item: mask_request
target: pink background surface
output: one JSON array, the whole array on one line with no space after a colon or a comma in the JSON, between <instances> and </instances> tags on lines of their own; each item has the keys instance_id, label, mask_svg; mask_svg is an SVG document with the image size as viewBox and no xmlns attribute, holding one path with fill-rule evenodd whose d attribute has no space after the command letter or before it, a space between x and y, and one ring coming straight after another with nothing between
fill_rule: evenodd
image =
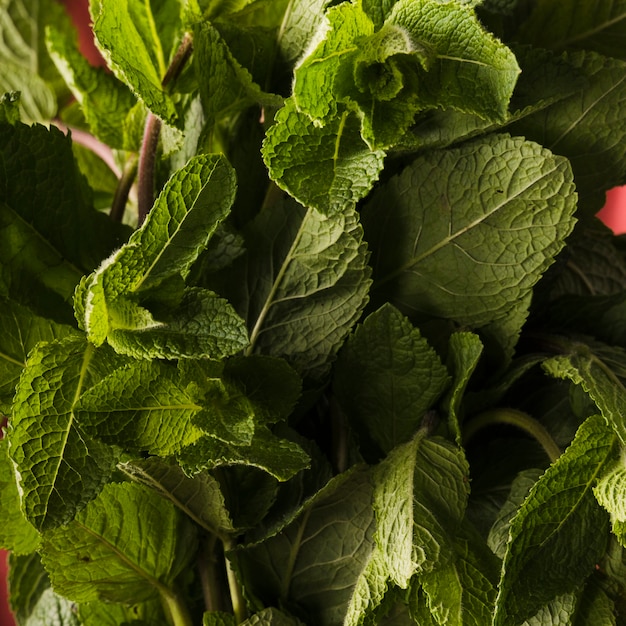
<instances>
[{"instance_id":1,"label":"pink background surface","mask_svg":"<svg viewBox=\"0 0 626 626\"><path fill-rule=\"evenodd\" d=\"M87 58L94 64L104 64L93 43L93 39L89 26L89 16L86 0L63 0L79 28L79 38L81 49ZM608 192L606 205L598 215L604 222L618 234L626 233L626 187L619 187ZM6 553L0 550L0 626L14 626L15 623L9 611L6 584L6 574L7 570Z\"/></svg>"}]
</instances>

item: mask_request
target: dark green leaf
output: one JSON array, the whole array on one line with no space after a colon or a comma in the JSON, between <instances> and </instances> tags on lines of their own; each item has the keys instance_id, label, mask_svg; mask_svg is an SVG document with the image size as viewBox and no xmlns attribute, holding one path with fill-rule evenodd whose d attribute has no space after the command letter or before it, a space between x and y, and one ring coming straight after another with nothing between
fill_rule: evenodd
<instances>
[{"instance_id":1,"label":"dark green leaf","mask_svg":"<svg viewBox=\"0 0 626 626\"><path fill-rule=\"evenodd\" d=\"M535 144L506 136L491 136L456 149L433 151L421 157L373 195L363 212L364 231L373 250L374 281L373 294L377 301L388 298L401 309L417 315L450 318L464 324L480 327L502 318L521 298L525 298L562 246L574 223L572 216L576 202L569 163Z\"/></svg>"},{"instance_id":2,"label":"dark green leaf","mask_svg":"<svg viewBox=\"0 0 626 626\"><path fill-rule=\"evenodd\" d=\"M8 560L9 570L7 579L9 595L10 608L18 624L27 624L29 618L33 613L44 592L50 588L50 582L38 554L34 553L22 556L11 553Z\"/></svg>"},{"instance_id":3,"label":"dark green leaf","mask_svg":"<svg viewBox=\"0 0 626 626\"><path fill-rule=\"evenodd\" d=\"M448 386L450 379L447 371L434 351L416 328L391 305L386 305L369 316L350 338L340 355L335 372L334 390L353 427L373 441L386 453L399 444L408 441L417 431L425 412L431 408Z\"/></svg>"},{"instance_id":4,"label":"dark green leaf","mask_svg":"<svg viewBox=\"0 0 626 626\"><path fill-rule=\"evenodd\" d=\"M598 479L615 459L617 438L601 417L595 416L588 419L580 428L572 444L535 485L511 522L510 535L504 560L493 626L502 626L519 622L532 616L542 605L560 595L575 590L589 575L606 548L607 538L607 516L595 500L593 488Z\"/></svg>"}]
</instances>

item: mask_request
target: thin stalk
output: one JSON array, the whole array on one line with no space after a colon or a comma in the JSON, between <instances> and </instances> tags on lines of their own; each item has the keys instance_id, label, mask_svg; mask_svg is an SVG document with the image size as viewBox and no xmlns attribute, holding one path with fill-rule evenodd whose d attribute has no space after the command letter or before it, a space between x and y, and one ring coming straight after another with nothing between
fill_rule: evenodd
<instances>
[{"instance_id":1,"label":"thin stalk","mask_svg":"<svg viewBox=\"0 0 626 626\"><path fill-rule=\"evenodd\" d=\"M542 447L553 464L561 455L561 451L552 437L542 424L525 412L510 408L498 408L492 410L486 411L480 414L468 422L467 426L464 433L464 443L467 443L479 430L492 425L499 425L504 424L516 427L524 431L534 438Z\"/></svg>"},{"instance_id":2,"label":"thin stalk","mask_svg":"<svg viewBox=\"0 0 626 626\"><path fill-rule=\"evenodd\" d=\"M177 594L167 587L163 587L159 589L162 603L170 622L172 626L193 626L192 618L186 606L181 600Z\"/></svg>"},{"instance_id":3,"label":"thin stalk","mask_svg":"<svg viewBox=\"0 0 626 626\"><path fill-rule=\"evenodd\" d=\"M220 563L216 555L217 539L216 535L211 535L202 540L198 558L198 567L202 588L205 607L207 611L225 611L226 607L221 593L220 574Z\"/></svg>"},{"instance_id":4,"label":"thin stalk","mask_svg":"<svg viewBox=\"0 0 626 626\"><path fill-rule=\"evenodd\" d=\"M224 541L224 558L230 594L233 611L237 625L240 624L247 619L247 611L243 593L235 572L233 569L230 561L225 553L235 548L231 539Z\"/></svg>"},{"instance_id":5,"label":"thin stalk","mask_svg":"<svg viewBox=\"0 0 626 626\"><path fill-rule=\"evenodd\" d=\"M117 186L110 210L110 217L113 221L122 222L129 194L133 184L136 178L138 166L138 160L134 154L127 160Z\"/></svg>"},{"instance_id":6,"label":"thin stalk","mask_svg":"<svg viewBox=\"0 0 626 626\"><path fill-rule=\"evenodd\" d=\"M161 127L161 120L151 112L147 115L139 161L138 176L138 227L143 224L154 202L154 186L156 159ZM173 83L180 74L191 54L193 47L193 38L191 33L186 32L182 41L165 73L161 83L164 89Z\"/></svg>"},{"instance_id":7,"label":"thin stalk","mask_svg":"<svg viewBox=\"0 0 626 626\"><path fill-rule=\"evenodd\" d=\"M331 424L332 452L332 460L334 468L337 474L345 472L348 468L348 426L346 418L335 397L331 396L329 403L329 409Z\"/></svg>"}]
</instances>

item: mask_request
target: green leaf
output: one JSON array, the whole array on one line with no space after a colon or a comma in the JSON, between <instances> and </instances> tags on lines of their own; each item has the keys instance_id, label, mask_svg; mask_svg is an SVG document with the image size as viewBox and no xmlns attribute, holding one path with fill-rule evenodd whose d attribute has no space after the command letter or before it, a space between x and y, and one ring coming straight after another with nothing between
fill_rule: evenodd
<instances>
[{"instance_id":1,"label":"green leaf","mask_svg":"<svg viewBox=\"0 0 626 626\"><path fill-rule=\"evenodd\" d=\"M171 455L200 438L203 434L202 430L194 425L192 418L202 410L180 381L176 368L158 361L139 361L115 371L97 383L83 394L74 409L76 416L85 432L106 443L119 446L126 450L141 451L164 456Z\"/></svg>"},{"instance_id":2,"label":"green leaf","mask_svg":"<svg viewBox=\"0 0 626 626\"><path fill-rule=\"evenodd\" d=\"M25 518L20 507L20 500L14 468L8 456L8 441L0 438L0 545L3 549L11 551L15 554L28 554L33 552L38 548L40 540L39 534L35 529Z\"/></svg>"},{"instance_id":3,"label":"green leaf","mask_svg":"<svg viewBox=\"0 0 626 626\"><path fill-rule=\"evenodd\" d=\"M96 41L108 64L118 78L127 84L137 97L141 99L149 109L167 123L174 124L177 120L177 112L172 98L162 86L161 82L165 75L172 55L178 43L177 38L180 27L180 4L176 2L165 3L153 2L141 2L137 0L90 0L90 7Z\"/></svg>"},{"instance_id":4,"label":"green leaf","mask_svg":"<svg viewBox=\"0 0 626 626\"><path fill-rule=\"evenodd\" d=\"M252 616L243 622L240 626L302 626L302 623L297 618L289 617L277 609L275 608L267 608Z\"/></svg>"},{"instance_id":5,"label":"green leaf","mask_svg":"<svg viewBox=\"0 0 626 626\"><path fill-rule=\"evenodd\" d=\"M517 34L520 40L541 48L548 48L556 50L575 49L593 50L610 57L626 58L626 36L624 32L623 24L626 19L626 2L619 0L609 3L598 0L579 0L571 5L552 0L545 0L535 6L529 17L521 26Z\"/></svg>"},{"instance_id":6,"label":"green leaf","mask_svg":"<svg viewBox=\"0 0 626 626\"><path fill-rule=\"evenodd\" d=\"M601 349L596 348L593 352L587 345L573 341L569 346L571 355L554 357L544 362L543 367L551 376L570 380L584 389L595 403L602 415L620 439L622 445L626 444L626 421L624 409L624 382L616 375L615 366L623 368L626 363L626 356L623 350L616 348L609 349L609 354L603 355ZM608 360L613 356L617 356L617 362L612 362Z\"/></svg>"},{"instance_id":7,"label":"green leaf","mask_svg":"<svg viewBox=\"0 0 626 626\"><path fill-rule=\"evenodd\" d=\"M285 439L280 439L265 427L256 427L250 445L232 445L212 437L204 437L178 454L179 461L186 473L191 474L216 467L241 465L260 468L280 481L287 481L309 465L309 458L299 445Z\"/></svg>"},{"instance_id":8,"label":"green leaf","mask_svg":"<svg viewBox=\"0 0 626 626\"><path fill-rule=\"evenodd\" d=\"M20 556L10 552L8 561L9 569L7 578L10 608L18 624L27 624L37 605L46 590L50 588L50 582L38 554L34 552L28 555Z\"/></svg>"},{"instance_id":9,"label":"green leaf","mask_svg":"<svg viewBox=\"0 0 626 626\"><path fill-rule=\"evenodd\" d=\"M425 412L432 407L449 385L450 379L446 369L435 352L421 335L401 313L391 305L384 305L381 309L370 315L349 339L341 352L335 369L334 390L344 411L355 429L374 441L382 451L388 452L396 446L409 440L417 431Z\"/></svg>"},{"instance_id":10,"label":"green leaf","mask_svg":"<svg viewBox=\"0 0 626 626\"><path fill-rule=\"evenodd\" d=\"M48 55L45 44L45 25L52 24L65 31L72 30L72 24L63 6L52 0L5 0L0 11L0 39L3 43L0 52L0 64L4 70L0 73L0 94L7 92L20 92L19 108L25 122L47 121L53 118L57 110L57 96L65 96L63 80L59 75Z\"/></svg>"},{"instance_id":11,"label":"green leaf","mask_svg":"<svg viewBox=\"0 0 626 626\"><path fill-rule=\"evenodd\" d=\"M197 25L194 36L194 66L198 82L207 126L212 131L214 125L222 119L233 115L256 103L270 107L279 107L282 103L282 98L265 92L254 80L249 70L236 59L219 31L212 24L202 23ZM244 37L244 31L238 35Z\"/></svg>"},{"instance_id":12,"label":"green leaf","mask_svg":"<svg viewBox=\"0 0 626 626\"><path fill-rule=\"evenodd\" d=\"M569 165L565 159L553 155L541 147L522 139L495 135L455 149L428 152L375 192L363 211L363 224L367 239L372 247L375 301L388 300L414 315L443 317L471 326L480 327L502 318L521 298L525 298L561 248L574 223L572 216L576 202ZM535 209L528 211L529 202Z\"/></svg>"},{"instance_id":13,"label":"green leaf","mask_svg":"<svg viewBox=\"0 0 626 626\"><path fill-rule=\"evenodd\" d=\"M400 0L394 6L385 23L402 27L413 41L432 52L435 60L419 78L420 102L435 107L448 107L475 114L485 119L502 120L506 117L509 102L520 71L514 54L502 43L482 27L472 8L455 0ZM447 26L441 29L442 20Z\"/></svg>"},{"instance_id":14,"label":"green leaf","mask_svg":"<svg viewBox=\"0 0 626 626\"><path fill-rule=\"evenodd\" d=\"M93 501L68 524L45 533L42 548L42 560L56 591L77 602L87 602L99 600L132 604L154 598L159 594L164 597L172 597L171 588L175 579L191 563L196 546L196 538L193 526L177 513L176 509L152 491L137 484L107 484L97 499Z\"/></svg>"},{"instance_id":15,"label":"green leaf","mask_svg":"<svg viewBox=\"0 0 626 626\"><path fill-rule=\"evenodd\" d=\"M26 364L28 353L41 341L52 341L76 333L72 327L56 323L52 320L37 316L33 312L11 300L0 297L0 327L2 331L0 335L0 413L9 414L15 388L21 373Z\"/></svg>"},{"instance_id":16,"label":"green leaf","mask_svg":"<svg viewBox=\"0 0 626 626\"><path fill-rule=\"evenodd\" d=\"M32 611L29 615L25 626L83 626L76 615L74 603L67 599L55 593L51 588L47 588L42 593Z\"/></svg>"},{"instance_id":17,"label":"green leaf","mask_svg":"<svg viewBox=\"0 0 626 626\"><path fill-rule=\"evenodd\" d=\"M571 445L535 485L511 522L510 537L504 560L493 626L501 626L519 622L530 617L545 603L564 593L571 592L587 578L606 548L606 515L595 500L593 489L597 481L614 461L616 453L616 437L600 416L594 416L584 421Z\"/></svg>"},{"instance_id":18,"label":"green leaf","mask_svg":"<svg viewBox=\"0 0 626 626\"><path fill-rule=\"evenodd\" d=\"M370 270L367 265L368 255L357 213L352 210L332 216L326 216L288 201L275 205L261 213L245 232L247 255L238 260L231 270L220 277L219 291L225 294L245 319L250 330L250 343L246 354L257 353L283 358L301 375L319 379L327 373L330 363L365 306L370 282Z\"/></svg>"},{"instance_id":19,"label":"green leaf","mask_svg":"<svg viewBox=\"0 0 626 626\"><path fill-rule=\"evenodd\" d=\"M9 428L9 454L15 465L23 511L30 522L39 530L48 529L68 522L100 491L111 475L116 459L116 451L94 440L86 434L77 419L74 410L81 393L120 364L119 358L106 349L97 351L81 337L69 337L49 343L40 343L33 349L17 386Z\"/></svg>"},{"instance_id":20,"label":"green leaf","mask_svg":"<svg viewBox=\"0 0 626 626\"><path fill-rule=\"evenodd\" d=\"M123 238L126 230L91 208L89 192L76 165L71 146L71 141L55 128L47 129L39 125L29 126L18 124L14 126L2 124L0 131L0 293L24 304L31 304L47 317L66 318L63 300L69 302L82 275L92 270Z\"/></svg>"},{"instance_id":21,"label":"green leaf","mask_svg":"<svg viewBox=\"0 0 626 626\"><path fill-rule=\"evenodd\" d=\"M250 590L267 605L297 605L308 617L312 624L342 624L356 584L373 550L374 514L371 505L372 487L367 471L355 470L338 476L306 503L297 516L278 533L260 542L239 550L235 554L240 568L250 586Z\"/></svg>"},{"instance_id":22,"label":"green leaf","mask_svg":"<svg viewBox=\"0 0 626 626\"><path fill-rule=\"evenodd\" d=\"M581 205L588 215L597 212L604 202L604 192L611 187L621 184L626 180L626 142L621 140L626 134L626 124L618 112L624 105L626 97L626 82L624 78L624 61L607 58L591 52L570 53L567 60L586 77L586 84L570 96L532 115L526 117L510 127L512 133L519 134L539 143L555 153L567 157L571 164L578 193L581 197Z\"/></svg>"},{"instance_id":23,"label":"green leaf","mask_svg":"<svg viewBox=\"0 0 626 626\"><path fill-rule=\"evenodd\" d=\"M131 605L123 604L115 604L108 602L95 602L81 603L77 608L81 626L123 626L169 626L168 621L163 614L163 610L161 602L157 600L152 600Z\"/></svg>"},{"instance_id":24,"label":"green leaf","mask_svg":"<svg viewBox=\"0 0 626 626\"><path fill-rule=\"evenodd\" d=\"M202 626L237 626L236 624L234 615L220 612L210 611L212 612L206 612L204 613Z\"/></svg>"},{"instance_id":25,"label":"green leaf","mask_svg":"<svg viewBox=\"0 0 626 626\"><path fill-rule=\"evenodd\" d=\"M262 151L265 163L273 180L303 205L314 208L325 214L334 215L354 206L356 202L366 196L376 181L382 168L385 154L382 150L371 150L361 137L358 117L345 109L323 126L316 125L307 115L298 111L294 98L288 98L276 115L275 123L267 132Z\"/></svg>"},{"instance_id":26,"label":"green leaf","mask_svg":"<svg viewBox=\"0 0 626 626\"><path fill-rule=\"evenodd\" d=\"M197 524L212 533L219 534L229 534L234 533L235 529L227 507L218 481L207 472L201 472L192 477L186 476L182 469L177 465L158 458L154 457L148 459L123 463L119 466L122 471L134 481L150 488L177 507Z\"/></svg>"},{"instance_id":27,"label":"green leaf","mask_svg":"<svg viewBox=\"0 0 626 626\"><path fill-rule=\"evenodd\" d=\"M20 112L19 108L20 92L11 91L5 93L0 96L0 123L4 124L6 123L14 125L20 122Z\"/></svg>"},{"instance_id":28,"label":"green leaf","mask_svg":"<svg viewBox=\"0 0 626 626\"><path fill-rule=\"evenodd\" d=\"M446 404L448 408L448 428L458 445L461 445L462 438L461 427L463 421L462 408L462 403L466 388L473 373L478 365L483 349L483 345L478 336L468 332L456 332L451 335L449 342L449 348L447 364L447 370L453 375L453 382L446 398Z\"/></svg>"},{"instance_id":29,"label":"green leaf","mask_svg":"<svg viewBox=\"0 0 626 626\"><path fill-rule=\"evenodd\" d=\"M124 148L124 136L123 127L130 110L137 102L127 87L104 69L92 66L79 51L78 42L66 32L49 25L46 31L46 42L51 57L80 106L91 133L112 148Z\"/></svg>"}]
</instances>

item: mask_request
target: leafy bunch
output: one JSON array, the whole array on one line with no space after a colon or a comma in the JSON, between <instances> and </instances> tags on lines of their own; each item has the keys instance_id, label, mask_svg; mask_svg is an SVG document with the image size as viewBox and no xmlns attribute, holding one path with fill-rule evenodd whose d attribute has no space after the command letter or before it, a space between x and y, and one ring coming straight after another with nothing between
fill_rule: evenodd
<instances>
[{"instance_id":1,"label":"leafy bunch","mask_svg":"<svg viewBox=\"0 0 626 626\"><path fill-rule=\"evenodd\" d=\"M0 544L11 551L11 601L19 625L388 626L606 626L626 623L626 247L594 218L607 189L626 182L626 1L592 0L91 0L94 35L108 67L95 69L81 55L67 17L52 0L3 0L0 4L0 355L0 410L9 420L0 447Z\"/></svg>"}]
</instances>

